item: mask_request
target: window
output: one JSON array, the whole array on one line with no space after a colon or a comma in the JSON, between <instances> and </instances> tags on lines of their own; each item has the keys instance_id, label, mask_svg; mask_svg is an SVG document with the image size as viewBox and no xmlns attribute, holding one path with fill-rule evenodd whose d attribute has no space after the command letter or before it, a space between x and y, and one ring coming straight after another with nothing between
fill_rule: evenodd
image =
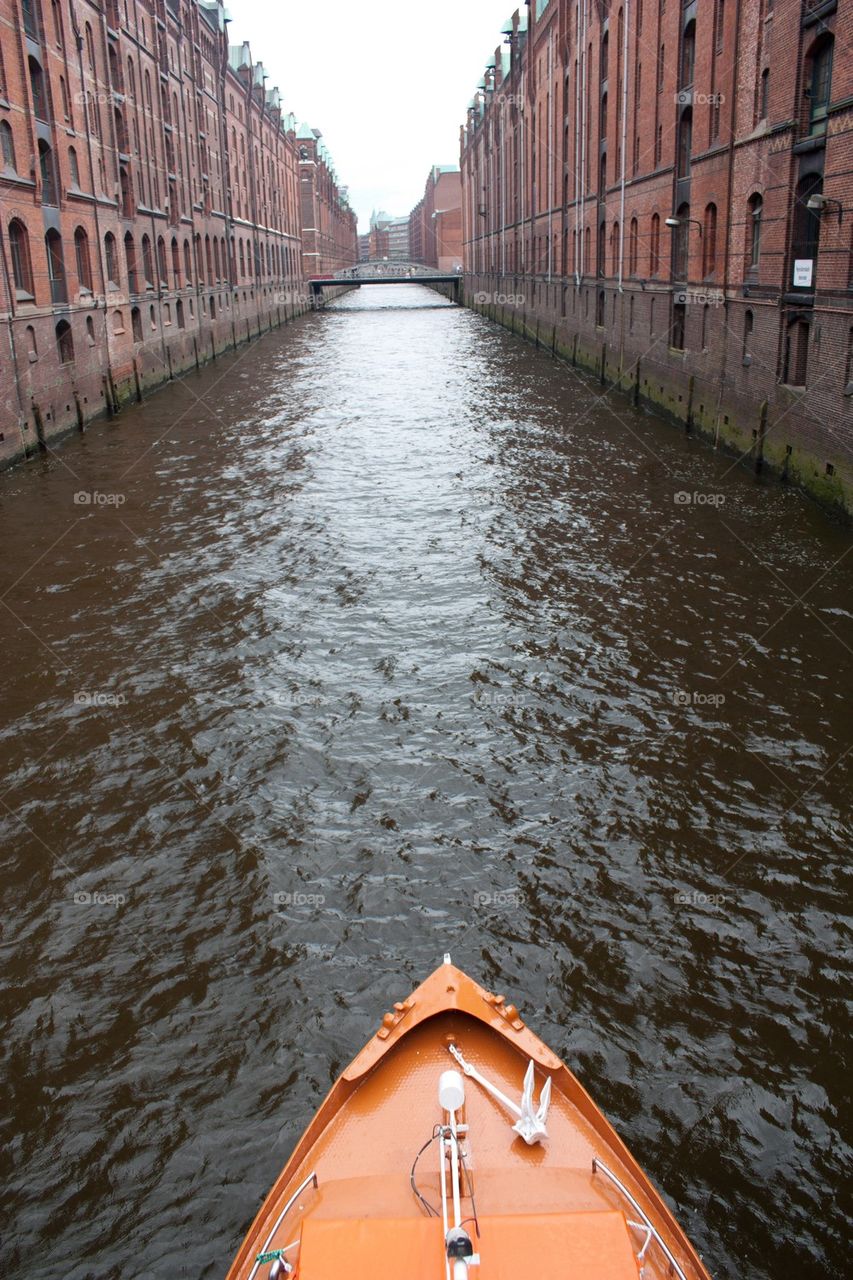
<instances>
[{"instance_id":1,"label":"window","mask_svg":"<svg viewBox=\"0 0 853 1280\"><path fill-rule=\"evenodd\" d=\"M660 263L660 216L656 213L652 215L651 224L650 249L650 275L654 276L658 275Z\"/></svg>"},{"instance_id":2,"label":"window","mask_svg":"<svg viewBox=\"0 0 853 1280\"><path fill-rule=\"evenodd\" d=\"M603 220L599 226L597 240L597 274L602 277L605 273L605 255L606 233L605 224Z\"/></svg>"},{"instance_id":3,"label":"window","mask_svg":"<svg viewBox=\"0 0 853 1280\"><path fill-rule=\"evenodd\" d=\"M38 120L46 123L49 119L48 104L43 71L36 58L30 55L28 59L28 64L34 114Z\"/></svg>"},{"instance_id":4,"label":"window","mask_svg":"<svg viewBox=\"0 0 853 1280\"><path fill-rule=\"evenodd\" d=\"M128 286L130 294L139 292L138 285L138 281L135 246L133 238L129 231L124 238L125 256L128 279Z\"/></svg>"},{"instance_id":5,"label":"window","mask_svg":"<svg viewBox=\"0 0 853 1280\"><path fill-rule=\"evenodd\" d=\"M70 324L65 320L60 320L56 327L55 331L60 363L70 363L74 361L74 350L73 337Z\"/></svg>"},{"instance_id":6,"label":"window","mask_svg":"<svg viewBox=\"0 0 853 1280\"><path fill-rule=\"evenodd\" d=\"M689 177L691 165L692 135L692 108L686 108L683 113L679 124L678 139L677 174L679 178Z\"/></svg>"},{"instance_id":7,"label":"window","mask_svg":"<svg viewBox=\"0 0 853 1280\"><path fill-rule=\"evenodd\" d=\"M705 214L703 234L703 278L713 277L716 269L717 208L715 204L711 203L705 208Z\"/></svg>"},{"instance_id":8,"label":"window","mask_svg":"<svg viewBox=\"0 0 853 1280\"><path fill-rule=\"evenodd\" d=\"M673 349L683 351L685 347L686 307L685 303L675 302L673 306L670 340L670 344Z\"/></svg>"},{"instance_id":9,"label":"window","mask_svg":"<svg viewBox=\"0 0 853 1280\"><path fill-rule=\"evenodd\" d=\"M180 289L180 253L177 239L172 237L170 249L171 253L172 272L175 290Z\"/></svg>"},{"instance_id":10,"label":"window","mask_svg":"<svg viewBox=\"0 0 853 1280\"><path fill-rule=\"evenodd\" d=\"M179 298L176 303L176 319L178 328L182 330L185 326L183 302Z\"/></svg>"},{"instance_id":11,"label":"window","mask_svg":"<svg viewBox=\"0 0 853 1280\"><path fill-rule=\"evenodd\" d=\"M52 150L47 142L40 140L38 146L40 172L42 191L41 195L42 205L58 205L58 199L56 177Z\"/></svg>"},{"instance_id":12,"label":"window","mask_svg":"<svg viewBox=\"0 0 853 1280\"><path fill-rule=\"evenodd\" d=\"M86 230L79 226L74 233L75 252L78 278L80 288L91 292L93 287L88 238Z\"/></svg>"},{"instance_id":13,"label":"window","mask_svg":"<svg viewBox=\"0 0 853 1280\"><path fill-rule=\"evenodd\" d=\"M657 89L659 93L663 91L664 83L665 59L665 45L661 44L658 51L657 72Z\"/></svg>"},{"instance_id":14,"label":"window","mask_svg":"<svg viewBox=\"0 0 853 1280\"><path fill-rule=\"evenodd\" d=\"M709 304L705 303L702 308L701 325L700 346L703 351L707 349L707 327L710 308Z\"/></svg>"},{"instance_id":15,"label":"window","mask_svg":"<svg viewBox=\"0 0 853 1280\"><path fill-rule=\"evenodd\" d=\"M691 21L687 25L683 34L682 45L679 88L684 89L693 85L695 62L695 21Z\"/></svg>"},{"instance_id":16,"label":"window","mask_svg":"<svg viewBox=\"0 0 853 1280\"><path fill-rule=\"evenodd\" d=\"M596 327L603 327L605 318L605 294L603 289L598 291L596 306Z\"/></svg>"},{"instance_id":17,"label":"window","mask_svg":"<svg viewBox=\"0 0 853 1280\"><path fill-rule=\"evenodd\" d=\"M153 289L153 282L155 277L153 257L151 243L149 236L146 233L142 238L141 246L142 252L143 276L146 289Z\"/></svg>"},{"instance_id":18,"label":"window","mask_svg":"<svg viewBox=\"0 0 853 1280\"><path fill-rule=\"evenodd\" d=\"M157 326L156 313L155 308L152 303L149 308L149 314L150 326L152 330L156 330Z\"/></svg>"},{"instance_id":19,"label":"window","mask_svg":"<svg viewBox=\"0 0 853 1280\"><path fill-rule=\"evenodd\" d=\"M636 276L638 263L638 222L636 217L632 217L630 225L629 246L629 275Z\"/></svg>"},{"instance_id":20,"label":"window","mask_svg":"<svg viewBox=\"0 0 853 1280\"><path fill-rule=\"evenodd\" d=\"M157 260L159 275L159 281L161 288L168 288L168 276L166 246L164 238L160 235L157 242Z\"/></svg>"},{"instance_id":21,"label":"window","mask_svg":"<svg viewBox=\"0 0 853 1280\"><path fill-rule=\"evenodd\" d=\"M72 187L79 189L80 185L79 165L76 150L73 146L68 149L69 170Z\"/></svg>"},{"instance_id":22,"label":"window","mask_svg":"<svg viewBox=\"0 0 853 1280\"><path fill-rule=\"evenodd\" d=\"M105 237L104 245L105 247L105 264L107 277L108 281L114 284L119 284L119 279L116 246L116 241L114 235L109 231Z\"/></svg>"},{"instance_id":23,"label":"window","mask_svg":"<svg viewBox=\"0 0 853 1280\"><path fill-rule=\"evenodd\" d=\"M34 327L30 325L26 327L27 347L32 359L37 359L38 355L36 336Z\"/></svg>"},{"instance_id":24,"label":"window","mask_svg":"<svg viewBox=\"0 0 853 1280\"><path fill-rule=\"evenodd\" d=\"M787 329L785 345L783 375L783 382L789 385L806 387L807 382L809 327L808 322L798 317L790 322Z\"/></svg>"},{"instance_id":25,"label":"window","mask_svg":"<svg viewBox=\"0 0 853 1280\"><path fill-rule=\"evenodd\" d=\"M86 326L87 342L89 346L94 346L96 342L93 318L90 316L86 316Z\"/></svg>"},{"instance_id":26,"label":"window","mask_svg":"<svg viewBox=\"0 0 853 1280\"><path fill-rule=\"evenodd\" d=\"M192 276L192 264L191 251L189 242L186 238L183 243L184 270L185 282L189 286Z\"/></svg>"},{"instance_id":27,"label":"window","mask_svg":"<svg viewBox=\"0 0 853 1280\"><path fill-rule=\"evenodd\" d=\"M828 109L830 100L833 54L833 37L825 36L816 43L811 54L808 79L808 88L806 92L809 106L808 131L811 136L826 134Z\"/></svg>"},{"instance_id":28,"label":"window","mask_svg":"<svg viewBox=\"0 0 853 1280\"><path fill-rule=\"evenodd\" d=\"M4 120L0 124L0 148L2 152L3 167L16 172L16 159L13 136L11 128L8 122Z\"/></svg>"},{"instance_id":29,"label":"window","mask_svg":"<svg viewBox=\"0 0 853 1280\"><path fill-rule=\"evenodd\" d=\"M746 366L751 365L751 340L754 327L754 315L752 311L748 309L745 313L744 318L742 353L742 363Z\"/></svg>"},{"instance_id":30,"label":"window","mask_svg":"<svg viewBox=\"0 0 853 1280\"><path fill-rule=\"evenodd\" d=\"M676 280L687 280L689 269L690 206L685 203L678 208L676 216L679 224L673 229L673 275Z\"/></svg>"},{"instance_id":31,"label":"window","mask_svg":"<svg viewBox=\"0 0 853 1280\"><path fill-rule=\"evenodd\" d=\"M762 196L755 194L748 201L747 224L747 269L753 271L758 270L760 260L763 204Z\"/></svg>"},{"instance_id":32,"label":"window","mask_svg":"<svg viewBox=\"0 0 853 1280\"><path fill-rule=\"evenodd\" d=\"M23 223L16 219L9 224L8 234L14 281L17 293L31 298L34 292L29 246L28 233Z\"/></svg>"},{"instance_id":33,"label":"window","mask_svg":"<svg viewBox=\"0 0 853 1280\"><path fill-rule=\"evenodd\" d=\"M768 115L769 91L769 83L770 73L768 67L762 71L760 79L759 96L758 119L763 120L767 119Z\"/></svg>"},{"instance_id":34,"label":"window","mask_svg":"<svg viewBox=\"0 0 853 1280\"><path fill-rule=\"evenodd\" d=\"M722 53L724 42L725 8L725 0L717 0L717 4L715 18L715 49L717 54Z\"/></svg>"},{"instance_id":35,"label":"window","mask_svg":"<svg viewBox=\"0 0 853 1280\"><path fill-rule=\"evenodd\" d=\"M45 242L48 270L48 275L51 291L51 299L54 304L67 302L67 291L65 277L64 258L61 238L57 230L51 229L45 234Z\"/></svg>"},{"instance_id":36,"label":"window","mask_svg":"<svg viewBox=\"0 0 853 1280\"><path fill-rule=\"evenodd\" d=\"M113 333L118 335L125 332L123 314L121 310L118 309L113 312Z\"/></svg>"},{"instance_id":37,"label":"window","mask_svg":"<svg viewBox=\"0 0 853 1280\"><path fill-rule=\"evenodd\" d=\"M142 331L141 312L139 307L133 307L131 312L132 332L134 342L141 342L143 339Z\"/></svg>"}]
</instances>

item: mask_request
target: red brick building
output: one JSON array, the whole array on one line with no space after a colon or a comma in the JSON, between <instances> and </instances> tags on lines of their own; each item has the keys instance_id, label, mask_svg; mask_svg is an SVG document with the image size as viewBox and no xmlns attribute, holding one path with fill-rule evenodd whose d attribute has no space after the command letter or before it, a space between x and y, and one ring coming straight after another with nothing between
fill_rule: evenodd
<instances>
[{"instance_id":1,"label":"red brick building","mask_svg":"<svg viewBox=\"0 0 853 1280\"><path fill-rule=\"evenodd\" d=\"M341 269L355 265L359 258L357 219L348 202L346 189L339 186L332 162L319 130L301 124L297 132L301 202L304 271L307 279L331 275Z\"/></svg>"},{"instance_id":2,"label":"red brick building","mask_svg":"<svg viewBox=\"0 0 853 1280\"><path fill-rule=\"evenodd\" d=\"M0 350L0 466L103 411L115 412L123 401L305 309L295 120L282 113L277 89L267 89L264 67L252 61L248 45L228 48L226 10L214 0L0 0L0 324L6 332Z\"/></svg>"},{"instance_id":3,"label":"red brick building","mask_svg":"<svg viewBox=\"0 0 853 1280\"><path fill-rule=\"evenodd\" d=\"M454 270L462 265L462 194L461 175L458 167L436 165L431 170L425 185L424 196L408 217L411 260L446 271Z\"/></svg>"},{"instance_id":4,"label":"red brick building","mask_svg":"<svg viewBox=\"0 0 853 1280\"><path fill-rule=\"evenodd\" d=\"M851 509L853 399L853 62L847 54L853 11L849 0L533 0L504 27L505 42L489 62L462 132L463 215L467 298L498 319L550 343L555 349L726 445L802 484L825 501Z\"/></svg>"}]
</instances>

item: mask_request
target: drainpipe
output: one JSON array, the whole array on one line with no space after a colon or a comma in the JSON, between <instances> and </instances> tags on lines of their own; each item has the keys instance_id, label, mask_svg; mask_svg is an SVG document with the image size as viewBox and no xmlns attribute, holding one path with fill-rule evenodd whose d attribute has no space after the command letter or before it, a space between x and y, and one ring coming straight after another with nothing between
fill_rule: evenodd
<instances>
[{"instance_id":1,"label":"drainpipe","mask_svg":"<svg viewBox=\"0 0 853 1280\"><path fill-rule=\"evenodd\" d=\"M626 160L628 85L628 60L627 55L628 45L627 41L630 0L624 0L623 17L622 62L622 127L620 193L620 223L618 291L623 293L625 214Z\"/></svg>"},{"instance_id":2,"label":"drainpipe","mask_svg":"<svg viewBox=\"0 0 853 1280\"><path fill-rule=\"evenodd\" d=\"M728 142L727 173L727 207L726 230L723 276L723 303L726 328L728 328L728 297L730 250L732 215L732 195L737 94L736 90L731 93L730 134ZM719 418L727 371L727 362L728 342L724 342L714 432L714 446L719 443ZM731 83L735 84L735 70L738 66L740 29L741 23L741 0L737 0L735 8L735 38L731 77Z\"/></svg>"},{"instance_id":3,"label":"drainpipe","mask_svg":"<svg viewBox=\"0 0 853 1280\"><path fill-rule=\"evenodd\" d=\"M553 257L553 221L552 217L553 201L553 167L554 145L553 131L554 113L553 90L553 27L549 32L548 57L548 68L549 90L548 100L549 106L548 135L548 186L546 203L548 214L548 244L547 277L549 283L551 282Z\"/></svg>"},{"instance_id":4,"label":"drainpipe","mask_svg":"<svg viewBox=\"0 0 853 1280\"><path fill-rule=\"evenodd\" d=\"M581 213L580 251L579 256L580 268L578 284L583 276L586 265L585 258L585 229L583 225L585 218L586 187L585 182L587 142L587 76L588 72L586 44L587 36L587 0L583 0L582 7L582 103L580 187L579 196L582 200Z\"/></svg>"},{"instance_id":5,"label":"drainpipe","mask_svg":"<svg viewBox=\"0 0 853 1280\"><path fill-rule=\"evenodd\" d=\"M86 117L86 106L83 106L88 162L93 195L93 210L98 247L97 258L101 284L101 291L104 302L103 327L104 350L106 358L107 374L111 374L107 297L107 280L104 259L104 249L98 207L97 190L91 134ZM83 55L84 41L82 32L78 26L74 5L70 7L70 16L77 49L77 58L81 89L86 103ZM106 65L109 74L109 58L107 54ZM114 117L110 124L114 132ZM106 20L102 14L102 27ZM115 249L118 254L118 241Z\"/></svg>"},{"instance_id":6,"label":"drainpipe","mask_svg":"<svg viewBox=\"0 0 853 1280\"><path fill-rule=\"evenodd\" d=\"M580 0L576 0L576 28L578 35L576 50L576 64L577 70L575 80L576 103L575 124L575 150L574 155L575 177L575 286L577 291L580 283L580 267L583 235L580 226L580 202L581 168L580 162L581 132L580 126L582 97L581 90L581 72L582 42L580 36Z\"/></svg>"}]
</instances>

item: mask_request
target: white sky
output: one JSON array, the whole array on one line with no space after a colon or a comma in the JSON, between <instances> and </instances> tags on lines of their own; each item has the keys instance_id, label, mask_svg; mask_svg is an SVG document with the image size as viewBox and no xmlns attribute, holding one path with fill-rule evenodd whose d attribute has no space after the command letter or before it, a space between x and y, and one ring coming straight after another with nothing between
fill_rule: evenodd
<instances>
[{"instance_id":1,"label":"white sky","mask_svg":"<svg viewBox=\"0 0 853 1280\"><path fill-rule=\"evenodd\" d=\"M250 42L253 59L262 62L269 75L267 87L279 86L283 108L322 131L341 183L347 186L363 232L373 208L383 208L394 216L405 216L421 197L431 165L459 163L459 129L489 57L503 40L499 30L523 0L397 0L382 4L361 0L228 0L230 44Z\"/></svg>"}]
</instances>

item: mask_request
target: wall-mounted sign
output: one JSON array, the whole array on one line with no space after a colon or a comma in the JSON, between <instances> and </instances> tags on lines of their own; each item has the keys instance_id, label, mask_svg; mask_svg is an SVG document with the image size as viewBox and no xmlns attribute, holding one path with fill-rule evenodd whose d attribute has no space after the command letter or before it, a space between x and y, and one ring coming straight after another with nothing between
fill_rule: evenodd
<instances>
[{"instance_id":1,"label":"wall-mounted sign","mask_svg":"<svg viewBox=\"0 0 853 1280\"><path fill-rule=\"evenodd\" d=\"M799 259L794 261L793 284L794 287L811 287L813 278L813 271L814 259Z\"/></svg>"}]
</instances>

